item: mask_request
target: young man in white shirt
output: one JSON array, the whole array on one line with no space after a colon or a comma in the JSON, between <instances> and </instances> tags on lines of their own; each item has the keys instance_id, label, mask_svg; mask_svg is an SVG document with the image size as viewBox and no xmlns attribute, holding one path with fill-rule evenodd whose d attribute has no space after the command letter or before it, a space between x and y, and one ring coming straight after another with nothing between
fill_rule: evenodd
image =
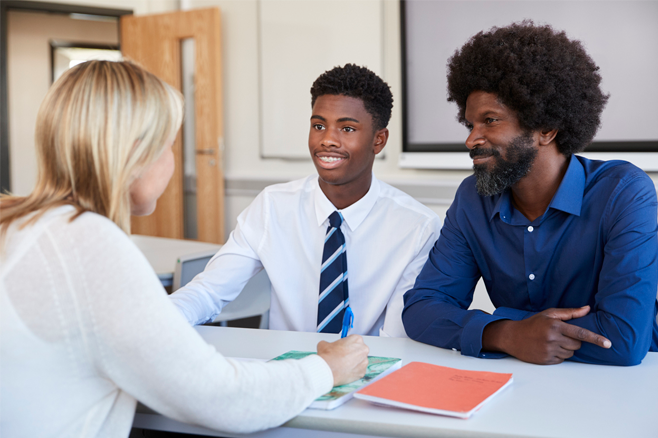
<instances>
[{"instance_id":1,"label":"young man in white shirt","mask_svg":"<svg viewBox=\"0 0 658 438\"><path fill-rule=\"evenodd\" d=\"M250 278L264 268L272 284L270 318L270 329L337 333L343 331L363 335L406 336L402 322L403 294L411 288L439 234L440 220L434 212L404 193L376 179L372 172L375 156L383 150L389 135L387 126L391 113L393 99L388 85L369 69L350 64L323 73L311 87L312 113L310 120L309 150L318 174L299 180L267 187L238 218L238 224L226 243L194 280L171 295L171 299L191 324L201 324L213 320L225 305L236 298Z\"/></svg>"}]
</instances>

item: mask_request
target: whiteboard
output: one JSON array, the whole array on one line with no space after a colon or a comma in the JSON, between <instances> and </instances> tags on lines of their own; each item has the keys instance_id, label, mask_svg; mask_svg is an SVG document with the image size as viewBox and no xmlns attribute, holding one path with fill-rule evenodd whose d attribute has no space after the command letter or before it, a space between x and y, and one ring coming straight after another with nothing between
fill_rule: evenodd
<instances>
[{"instance_id":1,"label":"whiteboard","mask_svg":"<svg viewBox=\"0 0 658 438\"><path fill-rule=\"evenodd\" d=\"M407 133L406 151L414 151L414 144L463 143L467 135L466 129L457 122L457 104L447 102L446 64L450 56L477 32L496 26L502 27L525 18L533 19L536 24L550 24L555 30L564 30L570 38L580 40L599 67L602 78L602 89L611 96L602 115L602 124L594 141L658 141L658 123L655 119L653 108L658 97L658 1L555 1L533 0L503 1L443 1L407 0L405 4L406 65Z\"/></svg>"},{"instance_id":2,"label":"whiteboard","mask_svg":"<svg viewBox=\"0 0 658 438\"><path fill-rule=\"evenodd\" d=\"M308 135L310 126L311 106L310 88L317 77L325 71L337 66L352 63L364 66L381 76L383 67L383 5L381 0L362 0L358 1L336 0L260 0L259 5L260 77L261 118L262 122L261 139L261 157L268 158L310 159L308 149Z\"/></svg>"}]
</instances>

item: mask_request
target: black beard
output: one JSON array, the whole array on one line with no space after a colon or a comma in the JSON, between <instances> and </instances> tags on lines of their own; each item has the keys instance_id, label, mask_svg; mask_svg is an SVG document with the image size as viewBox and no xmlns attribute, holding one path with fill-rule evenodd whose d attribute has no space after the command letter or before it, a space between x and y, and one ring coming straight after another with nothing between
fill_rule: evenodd
<instances>
[{"instance_id":1,"label":"black beard","mask_svg":"<svg viewBox=\"0 0 658 438\"><path fill-rule=\"evenodd\" d=\"M491 196L503 193L507 189L514 185L522 178L527 175L535 159L538 152L536 148L532 146L533 141L531 132L527 132L518 136L511 141L507 147L507 159L503 159L500 153L497 149L481 149L477 148L470 151L471 158L481 155L492 155L495 162L491 170L487 170L487 164L474 165L473 168L476 179L476 188L479 195L484 196Z\"/></svg>"}]
</instances>

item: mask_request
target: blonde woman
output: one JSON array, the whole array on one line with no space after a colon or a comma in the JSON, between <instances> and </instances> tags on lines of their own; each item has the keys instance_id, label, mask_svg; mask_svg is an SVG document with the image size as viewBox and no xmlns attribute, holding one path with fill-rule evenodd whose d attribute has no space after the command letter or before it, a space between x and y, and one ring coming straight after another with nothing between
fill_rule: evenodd
<instances>
[{"instance_id":1,"label":"blonde woman","mask_svg":"<svg viewBox=\"0 0 658 438\"><path fill-rule=\"evenodd\" d=\"M349 337L335 343L318 343L319 355L296 361L264 363L243 363L224 358L198 336L169 301L147 260L130 241L130 214L150 215L171 177L174 164L171 146L183 118L180 93L133 63L94 61L74 67L52 86L40 108L35 131L40 173L35 191L26 197L5 196L0 199L1 266L0 271L0 436L62 436L113 437L128 436L137 400L174 419L229 432L245 433L279 425L305 408L310 402L333 386L360 378L365 372L367 349L360 337Z\"/></svg>"}]
</instances>

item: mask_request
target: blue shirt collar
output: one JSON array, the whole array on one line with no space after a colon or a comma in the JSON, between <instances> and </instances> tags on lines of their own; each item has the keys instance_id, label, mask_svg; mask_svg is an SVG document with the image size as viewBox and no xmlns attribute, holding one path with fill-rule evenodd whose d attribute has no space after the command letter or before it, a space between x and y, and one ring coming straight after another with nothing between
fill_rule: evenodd
<instances>
[{"instance_id":1,"label":"blue shirt collar","mask_svg":"<svg viewBox=\"0 0 658 438\"><path fill-rule=\"evenodd\" d=\"M557 191L548 207L566 212L573 215L580 216L586 180L584 168L575 155L572 155L567 170ZM499 195L488 221L491 221L498 213L504 222L509 223L512 215L512 207L511 190L508 190Z\"/></svg>"},{"instance_id":2,"label":"blue shirt collar","mask_svg":"<svg viewBox=\"0 0 658 438\"><path fill-rule=\"evenodd\" d=\"M584 193L586 180L584 168L576 156L572 154L568 168L558 189L549 206L549 208L557 209L573 215L580 216Z\"/></svg>"},{"instance_id":3,"label":"blue shirt collar","mask_svg":"<svg viewBox=\"0 0 658 438\"><path fill-rule=\"evenodd\" d=\"M510 209L512 204L510 196L511 192L508 188L507 190L500 195L499 195L492 212L489 218L490 223L492 221L496 214L499 214L501 218L504 222L509 223L509 218L511 217L511 213Z\"/></svg>"}]
</instances>

